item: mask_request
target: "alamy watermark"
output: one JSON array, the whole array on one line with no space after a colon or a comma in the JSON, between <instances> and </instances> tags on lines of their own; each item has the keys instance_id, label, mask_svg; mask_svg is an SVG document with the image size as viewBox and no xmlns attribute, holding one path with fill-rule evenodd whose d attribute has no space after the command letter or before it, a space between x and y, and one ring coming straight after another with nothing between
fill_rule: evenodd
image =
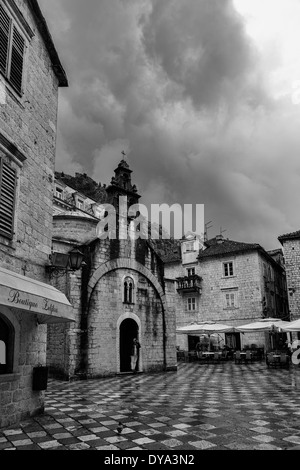
<instances>
[{"instance_id":1,"label":"alamy watermark","mask_svg":"<svg viewBox=\"0 0 300 470\"><path fill-rule=\"evenodd\" d=\"M170 206L167 204L152 204L149 211L145 205L141 204L135 204L129 207L127 197L125 196L119 196L118 210L111 204L101 204L97 214L100 219L97 228L97 237L100 239L114 239L129 240L146 239L175 239L180 240L188 233L194 233L201 237L204 233L204 204L185 204L182 206L179 204L174 204Z\"/></svg>"},{"instance_id":2,"label":"alamy watermark","mask_svg":"<svg viewBox=\"0 0 300 470\"><path fill-rule=\"evenodd\" d=\"M294 350L291 357L291 360L294 365L299 365L300 363L300 340L294 340L291 346L292 349Z\"/></svg>"}]
</instances>

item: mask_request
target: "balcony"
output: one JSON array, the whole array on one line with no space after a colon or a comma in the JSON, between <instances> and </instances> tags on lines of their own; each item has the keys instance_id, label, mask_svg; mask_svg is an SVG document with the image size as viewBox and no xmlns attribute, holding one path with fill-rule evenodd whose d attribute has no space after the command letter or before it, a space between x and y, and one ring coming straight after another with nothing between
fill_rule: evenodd
<instances>
[{"instance_id":1,"label":"balcony","mask_svg":"<svg viewBox=\"0 0 300 470\"><path fill-rule=\"evenodd\" d=\"M180 277L176 279L177 283L177 292L180 293L194 293L201 294L202 289L201 287L201 283L202 279L200 276L196 275L192 275L190 276Z\"/></svg>"}]
</instances>

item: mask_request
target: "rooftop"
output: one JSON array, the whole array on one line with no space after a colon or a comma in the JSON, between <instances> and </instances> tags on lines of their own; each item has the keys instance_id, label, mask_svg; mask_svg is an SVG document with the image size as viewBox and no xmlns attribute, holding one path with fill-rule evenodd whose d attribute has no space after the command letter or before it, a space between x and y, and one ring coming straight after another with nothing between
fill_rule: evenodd
<instances>
[{"instance_id":1,"label":"rooftop","mask_svg":"<svg viewBox=\"0 0 300 470\"><path fill-rule=\"evenodd\" d=\"M201 259L214 256L219 256L227 254L240 252L251 251L260 249L264 249L260 245L255 243L251 243L237 242L232 240L221 238L219 236L205 242L206 249L200 252L198 258Z\"/></svg>"},{"instance_id":2,"label":"rooftop","mask_svg":"<svg viewBox=\"0 0 300 470\"><path fill-rule=\"evenodd\" d=\"M282 244L282 241L292 239L299 239L300 237L300 230L290 233L284 234L278 237L278 239Z\"/></svg>"}]
</instances>

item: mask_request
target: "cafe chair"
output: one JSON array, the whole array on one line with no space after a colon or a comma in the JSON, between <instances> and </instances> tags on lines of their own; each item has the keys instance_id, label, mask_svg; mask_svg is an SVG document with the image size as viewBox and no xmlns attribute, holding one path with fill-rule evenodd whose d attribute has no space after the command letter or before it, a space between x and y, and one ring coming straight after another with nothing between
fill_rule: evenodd
<instances>
[{"instance_id":1,"label":"cafe chair","mask_svg":"<svg viewBox=\"0 0 300 470\"><path fill-rule=\"evenodd\" d=\"M219 352L214 352L214 354L213 358L215 363L219 363L220 361L220 356Z\"/></svg>"},{"instance_id":2,"label":"cafe chair","mask_svg":"<svg viewBox=\"0 0 300 470\"><path fill-rule=\"evenodd\" d=\"M266 358L266 362L268 367L277 367L277 362L272 353L268 353Z\"/></svg>"},{"instance_id":3,"label":"cafe chair","mask_svg":"<svg viewBox=\"0 0 300 470\"><path fill-rule=\"evenodd\" d=\"M253 361L253 357L252 354L250 350L247 350L246 353L245 358L245 362L251 362Z\"/></svg>"},{"instance_id":4,"label":"cafe chair","mask_svg":"<svg viewBox=\"0 0 300 470\"><path fill-rule=\"evenodd\" d=\"M196 351L190 351L189 354L189 362L193 362L197 361L198 357Z\"/></svg>"},{"instance_id":5,"label":"cafe chair","mask_svg":"<svg viewBox=\"0 0 300 470\"><path fill-rule=\"evenodd\" d=\"M205 357L203 356L203 352L201 351L197 351L197 357L199 362L203 362L205 361Z\"/></svg>"},{"instance_id":6,"label":"cafe chair","mask_svg":"<svg viewBox=\"0 0 300 470\"><path fill-rule=\"evenodd\" d=\"M184 351L177 351L177 361L183 361L185 360L185 356Z\"/></svg>"},{"instance_id":7,"label":"cafe chair","mask_svg":"<svg viewBox=\"0 0 300 470\"><path fill-rule=\"evenodd\" d=\"M241 363L242 361L241 353L240 351L236 351L235 354L235 363Z\"/></svg>"},{"instance_id":8,"label":"cafe chair","mask_svg":"<svg viewBox=\"0 0 300 470\"><path fill-rule=\"evenodd\" d=\"M280 356L280 367L284 367L289 368L289 358L287 354L283 353L281 353Z\"/></svg>"},{"instance_id":9,"label":"cafe chair","mask_svg":"<svg viewBox=\"0 0 300 470\"><path fill-rule=\"evenodd\" d=\"M228 359L228 351L224 350L226 351L222 351L222 354L220 359L223 361L227 361Z\"/></svg>"}]
</instances>

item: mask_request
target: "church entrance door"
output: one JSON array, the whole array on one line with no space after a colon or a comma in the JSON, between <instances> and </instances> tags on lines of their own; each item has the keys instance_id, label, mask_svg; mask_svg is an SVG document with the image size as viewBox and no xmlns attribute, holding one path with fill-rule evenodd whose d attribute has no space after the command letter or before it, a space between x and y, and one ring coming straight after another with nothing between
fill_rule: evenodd
<instances>
[{"instance_id":1,"label":"church entrance door","mask_svg":"<svg viewBox=\"0 0 300 470\"><path fill-rule=\"evenodd\" d=\"M133 339L138 337L138 326L136 322L132 319L125 319L120 326L120 372L131 372L131 357L130 359L131 354Z\"/></svg>"}]
</instances>

